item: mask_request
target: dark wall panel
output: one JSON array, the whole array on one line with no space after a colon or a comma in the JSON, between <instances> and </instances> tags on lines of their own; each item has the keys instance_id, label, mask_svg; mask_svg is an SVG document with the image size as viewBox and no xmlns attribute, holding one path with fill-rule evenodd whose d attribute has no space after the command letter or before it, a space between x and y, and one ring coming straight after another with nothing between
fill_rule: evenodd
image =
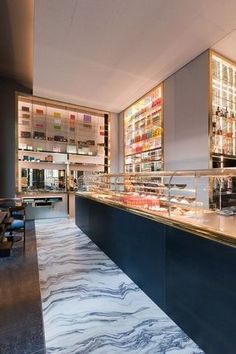
<instances>
[{"instance_id":1,"label":"dark wall panel","mask_svg":"<svg viewBox=\"0 0 236 354\"><path fill-rule=\"evenodd\" d=\"M76 223L99 246L125 273L161 307L165 310L165 276L164 272L165 256L165 226L119 209L110 207L98 202L76 196ZM85 209L90 215L85 215Z\"/></svg>"},{"instance_id":2,"label":"dark wall panel","mask_svg":"<svg viewBox=\"0 0 236 354\"><path fill-rule=\"evenodd\" d=\"M89 224L89 219L90 215L89 210L89 204L87 199L85 198L80 198L75 204L75 221L77 226L78 224L80 228L85 234L90 235Z\"/></svg>"},{"instance_id":3,"label":"dark wall panel","mask_svg":"<svg viewBox=\"0 0 236 354\"><path fill-rule=\"evenodd\" d=\"M166 279L167 309L168 315L172 318L209 354L231 354L236 353L235 321L236 307L236 249L208 240L202 238L174 228L167 227Z\"/></svg>"},{"instance_id":4,"label":"dark wall panel","mask_svg":"<svg viewBox=\"0 0 236 354\"><path fill-rule=\"evenodd\" d=\"M18 91L27 93L31 93L31 90L24 87L19 84L13 80L0 77L0 197L14 197L15 193L16 176L15 165L15 160L16 138L15 134L16 128L15 121L16 123L16 118L15 114L16 110L15 103L15 92Z\"/></svg>"}]
</instances>

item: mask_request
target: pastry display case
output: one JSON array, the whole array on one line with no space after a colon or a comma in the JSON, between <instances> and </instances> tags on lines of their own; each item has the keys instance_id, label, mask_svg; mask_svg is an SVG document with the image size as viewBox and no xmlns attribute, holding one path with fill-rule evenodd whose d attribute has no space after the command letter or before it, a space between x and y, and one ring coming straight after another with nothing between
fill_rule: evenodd
<instances>
[{"instance_id":1,"label":"pastry display case","mask_svg":"<svg viewBox=\"0 0 236 354\"><path fill-rule=\"evenodd\" d=\"M163 146L163 102L162 85L159 85L124 111L124 124L125 172L145 172L158 171L163 168L163 154L162 150Z\"/></svg>"},{"instance_id":2,"label":"pastry display case","mask_svg":"<svg viewBox=\"0 0 236 354\"><path fill-rule=\"evenodd\" d=\"M79 189L78 193L101 201L140 213L153 218L160 217L169 220L173 220L210 229L214 226L216 228L222 227L222 220L229 216L233 218L230 223L230 232L234 233L232 226L232 220L235 222L236 206L236 195L231 186L225 186L225 180L235 178L236 174L236 169L229 169L224 169L195 170L191 171L163 171L147 173L113 174L89 175L85 178L79 178ZM222 197L222 193L227 191L230 196L230 205L224 206ZM228 223L223 222L227 230ZM214 187L214 194L212 190L212 184Z\"/></svg>"},{"instance_id":3,"label":"pastry display case","mask_svg":"<svg viewBox=\"0 0 236 354\"><path fill-rule=\"evenodd\" d=\"M17 137L18 141L17 162L18 167L17 172L17 192L40 191L77 190L77 180L81 174L93 171L100 172L107 172L109 163L108 152L108 136L109 132L108 125L109 115L105 113L94 110L89 111L77 106L60 103L46 99L42 99L30 96L18 95L18 112Z\"/></svg>"}]
</instances>

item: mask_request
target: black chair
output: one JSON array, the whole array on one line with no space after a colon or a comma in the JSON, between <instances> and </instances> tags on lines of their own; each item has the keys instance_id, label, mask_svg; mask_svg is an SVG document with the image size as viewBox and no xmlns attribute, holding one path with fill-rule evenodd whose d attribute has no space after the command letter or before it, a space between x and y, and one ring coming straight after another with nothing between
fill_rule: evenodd
<instances>
[{"instance_id":1,"label":"black chair","mask_svg":"<svg viewBox=\"0 0 236 354\"><path fill-rule=\"evenodd\" d=\"M23 204L22 206L18 206L12 207L9 208L10 215L10 219L11 223L10 224L7 228L5 234L6 237L14 242L18 241L22 239L23 239L23 246L25 251L25 207Z\"/></svg>"},{"instance_id":2,"label":"black chair","mask_svg":"<svg viewBox=\"0 0 236 354\"><path fill-rule=\"evenodd\" d=\"M25 209L26 205L24 204L20 198L3 198L1 199L0 200L0 208L9 212L10 215L8 219L5 221L6 225L6 229L4 235L8 240L15 242L20 240L23 239L23 246L25 251Z\"/></svg>"}]
</instances>

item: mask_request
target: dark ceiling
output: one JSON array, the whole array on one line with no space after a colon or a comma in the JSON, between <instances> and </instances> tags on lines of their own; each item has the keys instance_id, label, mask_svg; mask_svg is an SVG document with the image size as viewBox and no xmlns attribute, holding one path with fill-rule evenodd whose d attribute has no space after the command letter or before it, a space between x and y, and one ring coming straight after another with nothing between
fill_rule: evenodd
<instances>
[{"instance_id":1,"label":"dark ceiling","mask_svg":"<svg viewBox=\"0 0 236 354\"><path fill-rule=\"evenodd\" d=\"M9 77L30 88L32 88L33 71L33 24L34 0L0 0L0 75L4 77Z\"/></svg>"}]
</instances>

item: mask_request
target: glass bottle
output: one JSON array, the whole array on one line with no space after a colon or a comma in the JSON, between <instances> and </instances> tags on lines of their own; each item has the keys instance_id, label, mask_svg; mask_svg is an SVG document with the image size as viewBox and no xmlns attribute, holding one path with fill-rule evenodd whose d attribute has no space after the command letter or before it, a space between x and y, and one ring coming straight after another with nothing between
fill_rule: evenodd
<instances>
[{"instance_id":1,"label":"glass bottle","mask_svg":"<svg viewBox=\"0 0 236 354\"><path fill-rule=\"evenodd\" d=\"M218 105L215 115L216 113L216 116L220 116L220 109Z\"/></svg>"}]
</instances>

